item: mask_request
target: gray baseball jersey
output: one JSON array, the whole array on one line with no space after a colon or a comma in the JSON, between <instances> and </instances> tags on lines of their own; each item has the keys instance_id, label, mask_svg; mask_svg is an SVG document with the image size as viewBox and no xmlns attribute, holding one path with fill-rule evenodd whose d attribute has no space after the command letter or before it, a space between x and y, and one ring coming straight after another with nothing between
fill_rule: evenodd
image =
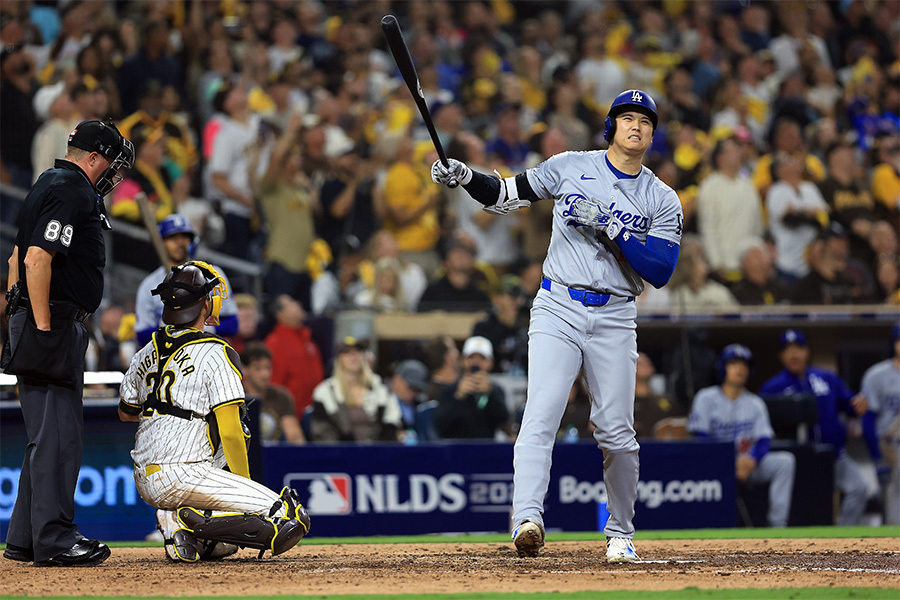
<instances>
[{"instance_id":1,"label":"gray baseball jersey","mask_svg":"<svg viewBox=\"0 0 900 600\"><path fill-rule=\"evenodd\" d=\"M869 403L869 409L878 413L877 430L879 436L885 436L891 424L900 414L900 371L892 359L888 359L874 365L867 370L863 376L861 393L865 396Z\"/></svg>"},{"instance_id":2,"label":"gray baseball jersey","mask_svg":"<svg viewBox=\"0 0 900 600\"><path fill-rule=\"evenodd\" d=\"M748 453L757 440L764 437L771 438L774 434L765 404L760 397L746 390L735 400L726 396L720 386L712 386L700 390L695 396L689 419L689 431L704 434L717 441L734 441L737 453Z\"/></svg>"},{"instance_id":3,"label":"gray baseball jersey","mask_svg":"<svg viewBox=\"0 0 900 600\"><path fill-rule=\"evenodd\" d=\"M674 190L662 182L645 166L636 179L618 179L606 163L606 151L584 152L566 152L553 156L527 172L528 181L537 196L554 200L551 241L543 267L544 274L550 279L568 286L621 296L638 296L643 290L644 284L612 242L592 228L577 223L564 215L574 199L579 197L600 200L620 219L630 233L644 244L649 235L679 244L683 227L683 215L680 201Z\"/></svg>"}]
</instances>

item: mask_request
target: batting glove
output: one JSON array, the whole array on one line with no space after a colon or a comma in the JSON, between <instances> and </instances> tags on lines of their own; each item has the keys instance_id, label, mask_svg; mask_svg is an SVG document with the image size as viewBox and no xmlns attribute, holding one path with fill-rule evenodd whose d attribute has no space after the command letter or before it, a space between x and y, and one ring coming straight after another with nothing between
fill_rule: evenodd
<instances>
[{"instance_id":1,"label":"batting glove","mask_svg":"<svg viewBox=\"0 0 900 600\"><path fill-rule=\"evenodd\" d=\"M440 159L434 162L431 169L431 176L433 181L438 184L447 185L452 181L456 181L460 185L465 185L472 181L472 172L464 163L455 159L448 159L448 166L444 166Z\"/></svg>"}]
</instances>

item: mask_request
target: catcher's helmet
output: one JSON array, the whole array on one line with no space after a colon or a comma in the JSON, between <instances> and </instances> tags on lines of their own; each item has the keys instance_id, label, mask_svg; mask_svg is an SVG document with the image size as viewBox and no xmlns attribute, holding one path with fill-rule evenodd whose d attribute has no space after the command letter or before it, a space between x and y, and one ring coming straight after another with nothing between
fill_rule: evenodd
<instances>
[{"instance_id":1,"label":"catcher's helmet","mask_svg":"<svg viewBox=\"0 0 900 600\"><path fill-rule=\"evenodd\" d=\"M188 248L188 256L193 257L199 243L199 239L188 220L183 215L177 214L172 214L160 221L158 225L158 229L161 237L166 238L173 235L180 234L186 234L190 236L192 240Z\"/></svg>"},{"instance_id":2,"label":"catcher's helmet","mask_svg":"<svg viewBox=\"0 0 900 600\"><path fill-rule=\"evenodd\" d=\"M723 349L716 363L717 375L720 382L724 381L726 372L726 365L730 362L736 360L742 360L746 362L752 378L754 363L752 352L746 346L739 344L730 344Z\"/></svg>"},{"instance_id":3,"label":"catcher's helmet","mask_svg":"<svg viewBox=\"0 0 900 600\"><path fill-rule=\"evenodd\" d=\"M654 133L658 124L658 116L657 105L651 96L645 92L640 90L628 90L619 94L613 101L611 105L605 121L604 137L607 142L611 142L615 133L616 125L615 121L617 116L622 113L633 110L646 114L650 119L652 123Z\"/></svg>"},{"instance_id":4,"label":"catcher's helmet","mask_svg":"<svg viewBox=\"0 0 900 600\"><path fill-rule=\"evenodd\" d=\"M213 266L201 261L191 261L181 265L175 266L160 285L153 290L150 294L160 296L164 306L162 317L163 322L168 325L189 325L195 322L203 309L205 299L209 298L212 304L212 310L205 323L209 325L218 325L222 300L228 296L228 291L223 279Z\"/></svg>"},{"instance_id":5,"label":"catcher's helmet","mask_svg":"<svg viewBox=\"0 0 900 600\"><path fill-rule=\"evenodd\" d=\"M134 163L135 155L134 148L131 142L120 134L114 124L95 120L87 120L78 124L69 135L67 145L91 152L97 152L110 161L110 165L100 176L95 184L95 188L101 196L107 196L123 179L119 173L121 169L131 169Z\"/></svg>"}]
</instances>

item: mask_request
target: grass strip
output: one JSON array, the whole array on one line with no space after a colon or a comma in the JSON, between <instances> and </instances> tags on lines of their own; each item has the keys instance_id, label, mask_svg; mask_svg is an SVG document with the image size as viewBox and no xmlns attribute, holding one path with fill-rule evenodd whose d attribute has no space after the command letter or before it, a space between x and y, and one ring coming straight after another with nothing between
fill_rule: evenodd
<instances>
[{"instance_id":1,"label":"grass strip","mask_svg":"<svg viewBox=\"0 0 900 600\"><path fill-rule=\"evenodd\" d=\"M766 528L700 529L639 531L634 538L639 541L695 539L816 539L887 538L900 538L900 526L854 527L819 526L815 527L792 527L776 529ZM466 534L399 536L379 536L346 538L312 537L305 540L301 545L380 544L484 543L511 543L507 534L485 534ZM556 532L549 530L548 541L594 541L603 539L601 532ZM140 541L107 542L110 547L160 547L160 542Z\"/></svg>"}]
</instances>

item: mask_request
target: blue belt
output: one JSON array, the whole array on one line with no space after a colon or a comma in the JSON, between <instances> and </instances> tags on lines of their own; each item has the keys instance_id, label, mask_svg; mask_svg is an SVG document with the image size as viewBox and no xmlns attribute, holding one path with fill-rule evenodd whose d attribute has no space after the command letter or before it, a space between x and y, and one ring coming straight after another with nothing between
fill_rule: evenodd
<instances>
[{"instance_id":1,"label":"blue belt","mask_svg":"<svg viewBox=\"0 0 900 600\"><path fill-rule=\"evenodd\" d=\"M603 294L581 289L575 289L563 286L566 289L570 298L581 303L585 306L605 306L614 296L607 294ZM545 290L550 291L552 282L547 278L543 276L541 286ZM634 302L634 296L628 296L625 302Z\"/></svg>"}]
</instances>

